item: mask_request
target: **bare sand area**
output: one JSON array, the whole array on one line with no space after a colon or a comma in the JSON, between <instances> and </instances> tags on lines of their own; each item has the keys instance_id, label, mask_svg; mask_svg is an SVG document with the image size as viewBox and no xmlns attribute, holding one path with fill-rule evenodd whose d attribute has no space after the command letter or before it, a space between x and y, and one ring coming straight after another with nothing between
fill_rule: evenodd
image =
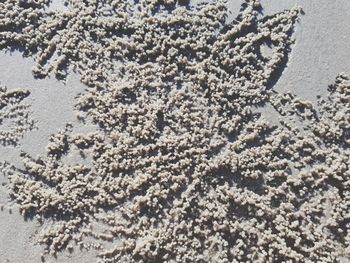
<instances>
[{"instance_id":1,"label":"bare sand area","mask_svg":"<svg viewBox=\"0 0 350 263\"><path fill-rule=\"evenodd\" d=\"M23 1L3 0L0 6L0 262L78 262L345 262L350 262L350 3L346 0L329 1L303 0L188 1L164 0L68 1L54 0Z\"/></svg>"}]
</instances>

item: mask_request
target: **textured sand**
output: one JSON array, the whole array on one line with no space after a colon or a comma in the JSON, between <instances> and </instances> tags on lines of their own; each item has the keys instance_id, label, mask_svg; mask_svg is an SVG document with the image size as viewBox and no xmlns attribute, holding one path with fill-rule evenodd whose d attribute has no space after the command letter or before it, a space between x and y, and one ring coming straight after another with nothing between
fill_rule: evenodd
<instances>
[{"instance_id":1,"label":"textured sand","mask_svg":"<svg viewBox=\"0 0 350 263\"><path fill-rule=\"evenodd\" d=\"M336 1L330 5L328 1L261 1L263 8L262 15L271 15L293 7L297 4L303 7L304 14L300 16L293 35L295 41L288 56L288 63L272 89L282 93L289 91L301 98L316 102L316 95L328 96L327 88L329 84L334 84L336 76L341 72L350 73L350 65L348 61L350 54L347 44L350 33L347 16L349 16L350 4L346 1ZM17 147L9 146L0 146L1 161L6 161L13 164L18 168L24 168L19 153L23 151L34 157L44 154L51 134L56 134L60 130L64 129L67 122L73 123L74 129L73 134L94 131L98 128L92 124L85 125L76 120L74 106L77 101L76 96L84 91L84 86L79 81L79 75L70 73L65 81L57 81L52 74L50 78L39 80L34 79L31 69L34 64L32 58L22 58L19 51L1 53L0 69L0 82L10 90L19 88L30 91L30 95L22 101L31 105L30 109L35 125L32 130L26 132ZM15 201L8 201L9 197L8 182L6 176L0 178L5 185L0 188L0 204L2 208L0 220L0 262L40 262L43 248L34 244L38 239L38 234L43 228L35 219L24 221L23 217L19 214L17 206L12 205ZM59 252L57 262L96 262L95 250L80 253L77 248L72 255L68 251ZM346 258L348 252L332 253L338 258L317 258L322 262L348 262ZM80 162L84 162L75 151L71 151L69 156L61 160L66 164ZM141 253L143 249L139 248L140 255L134 260L163 262L162 260ZM132 259L126 256L119 258L107 255L108 262L126 262ZM218 255L207 255L206 261L227 262ZM268 108L259 109L267 119L271 118L273 111ZM235 3L231 6L233 18L237 15L240 4ZM60 8L64 11L64 7L57 2L53 9ZM54 258L46 256L46 262L55 262ZM328 211L327 202L320 202ZM348 243L347 238L342 246L342 251ZM182 262L183 258L173 259ZM75 140L73 136L71 140L73 145ZM96 226L96 233L101 234ZM347 151L349 148L338 148ZM292 99L291 108L295 104ZM271 122L278 121L274 118ZM345 105L345 111L349 104ZM53 149L57 146L53 143ZM106 247L114 247L107 244ZM257 259L251 262L258 262ZM103 107L108 107L108 103Z\"/></svg>"}]
</instances>

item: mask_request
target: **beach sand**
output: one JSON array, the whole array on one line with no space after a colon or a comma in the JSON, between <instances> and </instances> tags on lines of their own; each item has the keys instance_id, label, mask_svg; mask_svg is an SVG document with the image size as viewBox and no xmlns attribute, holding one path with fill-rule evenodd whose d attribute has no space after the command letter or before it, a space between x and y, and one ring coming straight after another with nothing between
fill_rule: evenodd
<instances>
[{"instance_id":1,"label":"beach sand","mask_svg":"<svg viewBox=\"0 0 350 263\"><path fill-rule=\"evenodd\" d=\"M279 73L271 83L272 89L280 93L289 92L297 96L302 100L308 100L315 104L318 96L327 96L327 89L329 85L334 84L337 75L342 72L350 75L350 50L348 46L350 38L350 2L345 0L330 1L274 0L261 0L261 17L272 15L283 11L292 9L295 5L301 6L303 10L294 26L294 31L292 37L296 41L292 45L285 65L278 68ZM23 57L21 49L10 51L0 50L0 83L10 91L14 89L28 90L31 94L20 102L29 105L28 113L34 125L23 133L19 139L17 145L0 145L0 161L14 165L18 169L26 170L22 161L21 152L25 152L34 158L45 155L50 136L65 128L67 123L72 123L75 132L86 134L98 130L97 124L89 123L85 124L77 119L76 112L77 97L84 93L87 86L81 82L79 73L75 73L70 68L65 80L58 80L52 72L44 79L34 78L32 68L35 64L33 56ZM41 225L35 217L41 213L34 213L34 218L25 218L20 214L16 198L11 198L10 182L4 171L2 176L0 172L0 262L23 262L27 263L42 262L72 262L83 263L96 262L96 256L99 252L92 249L84 249L80 250L78 246L74 247L73 252L64 249L55 256L49 255L42 256L44 246L38 244L38 233L51 224L52 218L48 218L45 224ZM232 12L228 19L233 19L239 13L240 1L233 1L227 5ZM267 107L259 110L265 118L279 118ZM74 150L63 162L73 163L80 158ZM345 252L333 262L350 262L346 257L350 255ZM147 261L145 258L135 262L164 262L152 258ZM214 256L209 262L229 262ZM66 9L59 1L55 1L54 9L59 8ZM111 262L129 262L110 257ZM344 249L350 240L346 239L340 246ZM321 258L319 262L330 262L331 259ZM249 262L243 260L234 262ZM112 248L111 244L105 246ZM251 260L250 262L263 262Z\"/></svg>"}]
</instances>

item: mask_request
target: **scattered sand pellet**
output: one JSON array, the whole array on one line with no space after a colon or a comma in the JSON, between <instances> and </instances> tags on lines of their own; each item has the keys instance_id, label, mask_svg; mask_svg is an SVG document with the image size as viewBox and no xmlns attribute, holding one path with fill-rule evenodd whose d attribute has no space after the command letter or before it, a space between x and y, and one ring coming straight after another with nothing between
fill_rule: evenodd
<instances>
[{"instance_id":1,"label":"scattered sand pellet","mask_svg":"<svg viewBox=\"0 0 350 263\"><path fill-rule=\"evenodd\" d=\"M30 109L30 105L24 102L24 99L30 95L29 91L21 89L16 89L8 90L7 87L0 85L0 143L2 146L17 145L19 141L24 135L27 132L33 129L35 126L34 120L32 118Z\"/></svg>"},{"instance_id":2,"label":"scattered sand pellet","mask_svg":"<svg viewBox=\"0 0 350 263\"><path fill-rule=\"evenodd\" d=\"M7 47L20 44L35 60L34 75L43 77L52 72L63 78L68 67L77 71L88 88L76 101L79 118L90 120L100 128L88 134L76 134L71 124L52 136L45 152L38 158L23 153L24 169L16 170L10 176L11 196L18 203L23 216L36 218L44 224L38 241L45 245L45 253L55 254L64 249L96 249L100 252L97 262L339 262L340 257L349 257L350 184L350 79L342 73L329 88L329 94L315 105L289 93L278 93L271 88L272 79L278 77L276 69L285 65L293 43L292 32L301 10L297 7L265 18L259 18L260 3L256 0L243 0L241 12L233 22L226 21L227 9L225 1L214 1L191 6L186 1L164 0L65 1L67 9L46 12L49 1L26 1L4 0L0 5L0 45ZM254 108L271 104L280 117L278 125L273 125L260 113L255 113ZM91 162L66 163L66 156L78 151L83 159L90 156ZM265 46L272 47L267 57L260 50Z\"/></svg>"}]
</instances>

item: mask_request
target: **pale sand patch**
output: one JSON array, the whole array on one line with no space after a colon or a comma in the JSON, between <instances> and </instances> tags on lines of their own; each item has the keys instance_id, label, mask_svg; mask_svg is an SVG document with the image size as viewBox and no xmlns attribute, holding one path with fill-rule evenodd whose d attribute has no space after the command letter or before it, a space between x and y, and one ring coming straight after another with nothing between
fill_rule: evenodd
<instances>
[{"instance_id":1,"label":"pale sand patch","mask_svg":"<svg viewBox=\"0 0 350 263\"><path fill-rule=\"evenodd\" d=\"M327 84L332 84L336 75L342 71L348 71L349 64L345 58L350 57L349 51L346 46L349 28L345 20L347 9L343 7L348 2L344 1L335 2L332 6L326 2L310 2L298 1L299 5L303 6L305 12L296 28L296 42L293 46L287 66L280 79L274 87L277 91L284 92L289 90L298 95L303 99L315 100L315 96L326 93ZM72 122L76 124L73 108L75 96L84 89L76 79L69 83L69 77L66 86L54 80L47 80L33 81L30 74L31 63L26 64L22 68L17 66L24 61L19 57L6 59L6 55L3 61L10 61L0 65L4 69L3 80L0 75L2 83L8 79L7 85L25 84L24 88L31 89L33 96L33 108L34 116L38 120L39 130L29 132L23 140L23 149L34 156L43 152L48 140L48 136L65 127L66 122ZM28 255L11 250L19 251L24 246L30 246L30 236L36 231L35 223L24 223L22 218L15 214L3 216L6 224L10 218L23 229L20 233L25 240L17 242L15 238L7 242L8 246L3 255L13 261L24 260L30 262L37 262L39 250L36 246ZM290 9L297 1L286 1L282 3L278 1L262 1L265 14L274 14L284 9ZM79 255L71 260L65 253L59 256L59 262L94 262L95 258L83 252L84 258ZM6 148L1 155L6 160L20 166L18 162L19 150ZM142 253L142 246L147 245L148 240L140 240L136 243ZM18 68L22 70L11 76ZM14 65L14 70L9 69L9 65ZM0 233L7 236L9 232L2 232ZM6 195L2 195L5 203ZM96 129L91 127L92 132ZM339 15L342 11L344 15ZM5 208L3 213L7 213ZM271 115L266 114L267 118Z\"/></svg>"}]
</instances>

